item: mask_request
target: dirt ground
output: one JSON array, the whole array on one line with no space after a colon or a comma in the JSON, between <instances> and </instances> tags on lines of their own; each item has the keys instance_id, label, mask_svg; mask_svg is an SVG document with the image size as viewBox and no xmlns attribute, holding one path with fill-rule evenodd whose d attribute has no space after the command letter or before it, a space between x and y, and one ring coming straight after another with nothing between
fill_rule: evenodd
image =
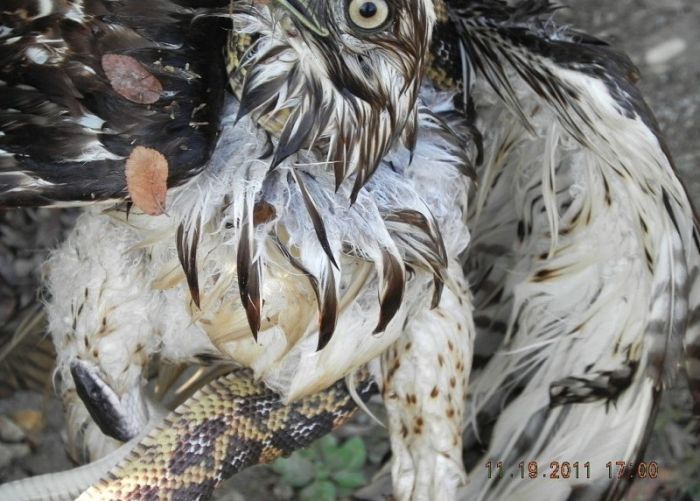
<instances>
[{"instance_id":1,"label":"dirt ground","mask_svg":"<svg viewBox=\"0 0 700 501\"><path fill-rule=\"evenodd\" d=\"M566 4L573 9L562 9L557 18L599 36L626 50L640 69L642 76L640 84L666 135L678 169L696 203L700 205L700 69L700 0L567 0ZM700 499L700 445L690 433L689 412L690 404L682 377L674 389L667 393L647 458L657 460L665 475L663 489L651 490L646 486L634 489L629 499ZM29 439L10 445L4 434L20 433L0 421L0 439L6 443L0 446L0 482L72 467L63 449L61 438L62 417L59 403L54 400L48 400L36 392L19 392L8 398L0 399L0 416L28 410L40 412L49 419L36 434L28 433ZM233 479L219 495L218 499L292 499L295 492L267 467L256 467ZM368 473L376 469L388 450L385 433L364 415L341 432L341 436L358 435L364 437L368 450ZM31 412L22 416L31 423Z\"/></svg>"},{"instance_id":2,"label":"dirt ground","mask_svg":"<svg viewBox=\"0 0 700 501\"><path fill-rule=\"evenodd\" d=\"M604 0L571 0L564 2L572 8L561 11L560 17L624 49L639 68L642 76L639 84L658 119L673 153L677 167L696 202L700 198L700 2L696 0L617 0L613 2Z\"/></svg>"}]
</instances>

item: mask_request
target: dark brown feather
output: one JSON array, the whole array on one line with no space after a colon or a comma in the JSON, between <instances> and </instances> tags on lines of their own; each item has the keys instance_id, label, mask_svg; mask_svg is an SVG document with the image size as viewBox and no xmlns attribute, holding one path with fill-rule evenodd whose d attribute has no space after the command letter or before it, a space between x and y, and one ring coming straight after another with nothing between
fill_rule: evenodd
<instances>
[{"instance_id":1,"label":"dark brown feather","mask_svg":"<svg viewBox=\"0 0 700 501\"><path fill-rule=\"evenodd\" d=\"M246 205L237 253L237 267L239 291L242 304L245 310L249 326L256 341L261 325L261 299L260 290L262 274L261 264L258 259L252 260L254 255L253 222Z\"/></svg>"},{"instance_id":2,"label":"dark brown feather","mask_svg":"<svg viewBox=\"0 0 700 501\"><path fill-rule=\"evenodd\" d=\"M327 265L326 270L321 282L322 286L322 296L319 326L319 340L317 350L323 349L329 342L335 330L338 312L338 300L336 290L336 283L333 269Z\"/></svg>"},{"instance_id":3,"label":"dark brown feather","mask_svg":"<svg viewBox=\"0 0 700 501\"><path fill-rule=\"evenodd\" d=\"M444 285L445 272L448 265L447 254L442 236L437 222L433 216L428 217L419 211L407 209L384 214L383 217L387 228L397 244L405 253L405 261L414 266L426 269L434 274L434 291L431 304L434 309L439 303Z\"/></svg>"},{"instance_id":4,"label":"dark brown feather","mask_svg":"<svg viewBox=\"0 0 700 501\"><path fill-rule=\"evenodd\" d=\"M300 260L296 258L279 238L275 233L274 238L275 242L282 253L291 265L306 276L309 281L313 291L316 297L319 310L320 313L322 302L319 286L319 279L311 273L303 264Z\"/></svg>"},{"instance_id":5,"label":"dark brown feather","mask_svg":"<svg viewBox=\"0 0 700 501\"><path fill-rule=\"evenodd\" d=\"M404 268L401 260L387 250L383 250L382 255L382 267L383 275L381 283L382 287L380 291L380 319L373 333L375 334L383 332L388 324L393 318L401 305L403 297L405 284L405 277Z\"/></svg>"},{"instance_id":6,"label":"dark brown feather","mask_svg":"<svg viewBox=\"0 0 700 501\"><path fill-rule=\"evenodd\" d=\"M183 2L163 0L145 2L93 0L80 2L82 15L65 15L71 2L55 1L50 15L33 18L26 16L24 6L31 3L12 1L0 16L7 30L0 36L0 80L4 83L0 99L0 148L11 155L0 156L0 206L49 205L57 201L76 202L127 197L123 160L136 145L154 148L165 156L169 164L168 187L179 185L202 170L216 143L225 88L225 74L221 48L225 40L224 20L182 6ZM130 78L128 69L115 73L115 61L130 61L130 66L149 76L148 80L124 82ZM30 47L49 58L43 65L24 56ZM86 125L85 117L97 117L105 122L105 127ZM224 0L211 0L205 7L219 7L229 3ZM85 154L99 149L110 154Z\"/></svg>"},{"instance_id":7,"label":"dark brown feather","mask_svg":"<svg viewBox=\"0 0 700 501\"><path fill-rule=\"evenodd\" d=\"M198 280L197 257L197 252L200 235L200 227L201 223L199 218L193 227L191 236L190 229L185 230L184 223L181 223L178 227L176 238L176 242L178 257L184 272L191 295L193 301L198 308L200 307L200 293Z\"/></svg>"},{"instance_id":8,"label":"dark brown feather","mask_svg":"<svg viewBox=\"0 0 700 501\"><path fill-rule=\"evenodd\" d=\"M335 268L339 269L328 240L326 228L314 201L302 180L302 174L297 174L296 170L292 169L291 172L299 188L303 198L305 206L310 217L319 242L322 248L330 261Z\"/></svg>"}]
</instances>

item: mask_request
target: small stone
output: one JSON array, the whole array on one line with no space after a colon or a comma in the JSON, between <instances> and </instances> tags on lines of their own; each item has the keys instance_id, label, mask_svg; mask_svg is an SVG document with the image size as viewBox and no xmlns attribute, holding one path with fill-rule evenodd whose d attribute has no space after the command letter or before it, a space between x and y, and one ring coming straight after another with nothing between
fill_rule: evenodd
<instances>
[{"instance_id":1,"label":"small stone","mask_svg":"<svg viewBox=\"0 0 700 501\"><path fill-rule=\"evenodd\" d=\"M6 416L0 415L0 441L8 443L15 443L22 442L26 437L25 431L11 419Z\"/></svg>"},{"instance_id":2,"label":"small stone","mask_svg":"<svg viewBox=\"0 0 700 501\"><path fill-rule=\"evenodd\" d=\"M662 42L647 50L645 57L646 62L650 65L661 65L681 55L687 49L687 43L684 39L678 38L672 38Z\"/></svg>"},{"instance_id":3,"label":"small stone","mask_svg":"<svg viewBox=\"0 0 700 501\"><path fill-rule=\"evenodd\" d=\"M45 425L44 415L40 411L34 410L22 410L11 415L12 420L27 433L32 434L37 434L42 431Z\"/></svg>"},{"instance_id":4,"label":"small stone","mask_svg":"<svg viewBox=\"0 0 700 501\"><path fill-rule=\"evenodd\" d=\"M287 484L283 483L277 483L273 489L273 494L275 499L282 500L291 500L294 496L294 491L292 487Z\"/></svg>"},{"instance_id":5,"label":"small stone","mask_svg":"<svg viewBox=\"0 0 700 501\"><path fill-rule=\"evenodd\" d=\"M14 460L30 455L31 450L28 444L0 444L0 469L9 466Z\"/></svg>"},{"instance_id":6,"label":"small stone","mask_svg":"<svg viewBox=\"0 0 700 501\"><path fill-rule=\"evenodd\" d=\"M231 481L223 485L221 489L215 491L214 498L217 501L245 501L245 497L231 486Z\"/></svg>"}]
</instances>

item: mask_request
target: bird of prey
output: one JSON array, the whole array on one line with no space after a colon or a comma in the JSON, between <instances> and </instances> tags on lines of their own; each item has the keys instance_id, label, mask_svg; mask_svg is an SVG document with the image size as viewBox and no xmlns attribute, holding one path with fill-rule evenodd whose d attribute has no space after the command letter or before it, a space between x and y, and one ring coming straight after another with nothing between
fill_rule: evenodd
<instances>
[{"instance_id":1,"label":"bird of prey","mask_svg":"<svg viewBox=\"0 0 700 501\"><path fill-rule=\"evenodd\" d=\"M58 388L68 415L70 448L83 460L107 459L46 481L40 478L0 487L3 496L61 495L86 499L208 496L221 481L242 468L290 452L338 425L377 388L385 403L394 494L401 499L539 497L620 498L627 484L604 470L606 461L640 462L661 393L682 364L683 336L687 354L698 353L699 249L694 213L653 117L635 86L636 70L625 56L597 39L551 21L553 6L544 0L508 4L499 0L122 0L13 0L0 11L0 201L1 207L85 205L73 231L46 263L48 329L56 346ZM165 362L246 367L202 384L201 390L158 425L164 411L148 397L147 378ZM487 477L482 466L488 460L514 471L520 463L589 462L591 473L553 482L538 475L531 482ZM700 372L688 356L690 381L700 382ZM465 467L463 450L480 457Z\"/></svg>"}]
</instances>

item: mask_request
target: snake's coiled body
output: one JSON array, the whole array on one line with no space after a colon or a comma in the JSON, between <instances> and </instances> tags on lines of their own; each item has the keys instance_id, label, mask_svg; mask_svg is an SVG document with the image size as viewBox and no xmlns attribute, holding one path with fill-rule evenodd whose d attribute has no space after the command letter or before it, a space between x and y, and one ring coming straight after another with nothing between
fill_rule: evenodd
<instances>
[{"instance_id":1,"label":"snake's coiled body","mask_svg":"<svg viewBox=\"0 0 700 501\"><path fill-rule=\"evenodd\" d=\"M165 418L163 422L133 449L129 456L98 483L81 495L80 500L116 499L125 500L148 499L168 499L179 500L206 499L223 480L251 465L271 462L309 444L347 421L357 408L344 381L340 381L325 390L290 404L283 403L279 396L261 383L255 383L249 370L236 370L211 382ZM357 395L364 401L374 393L376 386L368 379L357 385Z\"/></svg>"}]
</instances>

